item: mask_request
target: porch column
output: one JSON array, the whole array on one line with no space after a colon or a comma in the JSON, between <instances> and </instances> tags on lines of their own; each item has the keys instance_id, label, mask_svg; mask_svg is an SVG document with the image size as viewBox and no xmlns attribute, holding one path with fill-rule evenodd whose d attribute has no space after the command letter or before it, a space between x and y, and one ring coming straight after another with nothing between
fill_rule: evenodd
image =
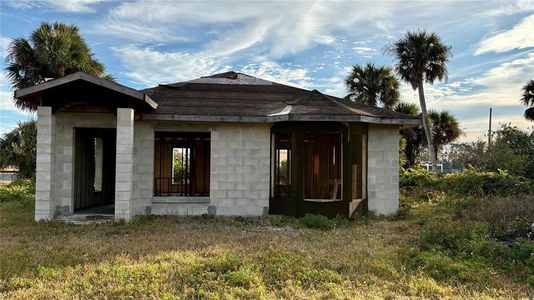
<instances>
[{"instance_id":1,"label":"porch column","mask_svg":"<svg viewBox=\"0 0 534 300\"><path fill-rule=\"evenodd\" d=\"M134 110L130 108L117 108L117 127L116 150L116 170L115 193L115 219L123 219L127 221L132 217L132 207L133 159L134 125Z\"/></svg>"},{"instance_id":2,"label":"porch column","mask_svg":"<svg viewBox=\"0 0 534 300\"><path fill-rule=\"evenodd\" d=\"M37 136L36 179L35 212L35 221L48 220L54 218L54 155L53 151L55 142L55 119L51 107L39 106L37 112Z\"/></svg>"}]
</instances>

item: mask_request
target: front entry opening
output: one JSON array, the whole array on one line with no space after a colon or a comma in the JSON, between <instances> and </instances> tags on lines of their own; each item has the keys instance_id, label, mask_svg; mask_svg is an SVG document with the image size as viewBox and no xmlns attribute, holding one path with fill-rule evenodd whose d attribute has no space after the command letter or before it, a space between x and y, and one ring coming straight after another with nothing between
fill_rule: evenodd
<instances>
[{"instance_id":1,"label":"front entry opening","mask_svg":"<svg viewBox=\"0 0 534 300\"><path fill-rule=\"evenodd\" d=\"M75 128L75 155L74 178L74 214L114 214L115 192L115 166L116 144L116 129L84 128Z\"/></svg>"}]
</instances>

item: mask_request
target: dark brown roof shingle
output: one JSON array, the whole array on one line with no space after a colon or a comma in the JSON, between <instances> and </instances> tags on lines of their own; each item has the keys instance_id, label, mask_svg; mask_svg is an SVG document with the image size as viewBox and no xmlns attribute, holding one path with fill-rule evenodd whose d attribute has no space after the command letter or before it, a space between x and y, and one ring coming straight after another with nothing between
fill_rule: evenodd
<instances>
[{"instance_id":1,"label":"dark brown roof shingle","mask_svg":"<svg viewBox=\"0 0 534 300\"><path fill-rule=\"evenodd\" d=\"M162 85L142 91L158 103L158 107L153 114L209 116L260 117L268 118L278 116L292 117L294 119L305 116L324 117L347 116L355 116L385 119L405 120L409 123L417 124L417 118L390 110L356 103L349 100L323 94L315 90L312 91L280 84L272 82L235 72L226 72L189 81L172 84Z\"/></svg>"}]
</instances>

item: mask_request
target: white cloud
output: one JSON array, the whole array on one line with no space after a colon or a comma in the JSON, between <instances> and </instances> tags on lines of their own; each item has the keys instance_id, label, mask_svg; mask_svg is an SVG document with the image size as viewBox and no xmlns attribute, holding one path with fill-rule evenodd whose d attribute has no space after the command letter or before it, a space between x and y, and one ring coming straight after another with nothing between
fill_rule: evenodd
<instances>
[{"instance_id":1,"label":"white cloud","mask_svg":"<svg viewBox=\"0 0 534 300\"><path fill-rule=\"evenodd\" d=\"M113 49L117 57L119 57L122 63L127 70L124 74L138 84L149 85L155 85L159 83L169 83L193 79L202 76L219 72L227 71L229 67L222 65L220 60L218 60L214 57L201 52L197 53L179 52L161 52L149 47L142 48L132 45L122 47Z\"/></svg>"},{"instance_id":2,"label":"white cloud","mask_svg":"<svg viewBox=\"0 0 534 300\"><path fill-rule=\"evenodd\" d=\"M1 36L0 37L0 56L1 58L5 58L7 55L10 42L11 44L11 39L7 37Z\"/></svg>"},{"instance_id":3,"label":"white cloud","mask_svg":"<svg viewBox=\"0 0 534 300\"><path fill-rule=\"evenodd\" d=\"M479 47L474 55L490 52L497 52L497 53L509 51L515 49L521 49L534 47L534 14L524 18L519 24L506 31L500 32L493 35L480 42Z\"/></svg>"},{"instance_id":4,"label":"white cloud","mask_svg":"<svg viewBox=\"0 0 534 300\"><path fill-rule=\"evenodd\" d=\"M38 9L47 8L63 12L84 13L91 13L95 12L93 5L106 1L107 0L17 0L13 1L7 1L7 4L15 8L22 9Z\"/></svg>"},{"instance_id":5,"label":"white cloud","mask_svg":"<svg viewBox=\"0 0 534 300\"><path fill-rule=\"evenodd\" d=\"M477 76L448 83L440 83L433 86L425 84L425 93L428 109L447 110L456 115L460 114L471 117L459 120L466 134L461 140L473 140L481 137L487 132L488 118L473 118L473 116L487 113L490 107L494 107L494 126L499 123L507 123L511 122L515 125L524 128L534 125L522 117L522 112L526 107L520 106L521 89L534 71L534 51L507 62L502 63ZM401 93L404 99L410 102L418 103L418 93L412 90L410 86L403 84L401 88ZM514 106L514 113L503 114L499 112Z\"/></svg>"},{"instance_id":6,"label":"white cloud","mask_svg":"<svg viewBox=\"0 0 534 300\"><path fill-rule=\"evenodd\" d=\"M232 70L229 59L216 53L204 52L191 53L183 52L162 52L150 47L141 48L133 45L113 49L117 56L128 71L123 74L132 79L135 83L147 86L152 86L161 83L168 83L189 80L208 75ZM311 86L311 78L308 74L307 69L290 66L285 66L270 60L257 57L254 61L234 70L265 79L306 88Z\"/></svg>"},{"instance_id":7,"label":"white cloud","mask_svg":"<svg viewBox=\"0 0 534 300\"><path fill-rule=\"evenodd\" d=\"M494 17L504 15L511 15L523 12L534 11L534 0L520 0L518 1L502 1L499 7L489 10L484 14Z\"/></svg>"},{"instance_id":8,"label":"white cloud","mask_svg":"<svg viewBox=\"0 0 534 300\"><path fill-rule=\"evenodd\" d=\"M203 2L136 1L123 3L111 9L105 19L98 23L96 31L112 35L127 40L143 44L156 42L197 41L202 40L205 52L213 51L230 54L247 49L256 48L257 55L268 55L276 57L298 52L318 44L328 45L336 42L334 31L364 31L378 24L378 19L391 17L395 6L391 3L323 2L319 1L309 2ZM354 26L358 23L365 24L365 28L361 26ZM199 30L204 33L199 35Z\"/></svg>"},{"instance_id":9,"label":"white cloud","mask_svg":"<svg viewBox=\"0 0 534 300\"><path fill-rule=\"evenodd\" d=\"M275 62L267 60L261 60L261 61L244 66L240 71L246 74L279 83L297 86L303 88L313 88L312 79L308 74L308 70L304 68L299 68L285 67Z\"/></svg>"}]
</instances>

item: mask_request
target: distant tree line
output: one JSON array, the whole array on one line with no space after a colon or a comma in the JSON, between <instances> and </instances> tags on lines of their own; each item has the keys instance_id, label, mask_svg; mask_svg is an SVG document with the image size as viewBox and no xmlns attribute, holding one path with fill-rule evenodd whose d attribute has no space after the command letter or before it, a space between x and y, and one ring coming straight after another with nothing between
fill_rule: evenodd
<instances>
[{"instance_id":1,"label":"distant tree line","mask_svg":"<svg viewBox=\"0 0 534 300\"><path fill-rule=\"evenodd\" d=\"M468 143L464 143L454 146L448 154L447 159L453 168L457 168L460 170L471 167L483 171L488 171L507 170L510 174L522 176L529 178L534 179L534 127L527 130L522 130L510 124L502 124L500 128L492 133L493 139L490 146L486 141L480 140Z\"/></svg>"}]
</instances>

